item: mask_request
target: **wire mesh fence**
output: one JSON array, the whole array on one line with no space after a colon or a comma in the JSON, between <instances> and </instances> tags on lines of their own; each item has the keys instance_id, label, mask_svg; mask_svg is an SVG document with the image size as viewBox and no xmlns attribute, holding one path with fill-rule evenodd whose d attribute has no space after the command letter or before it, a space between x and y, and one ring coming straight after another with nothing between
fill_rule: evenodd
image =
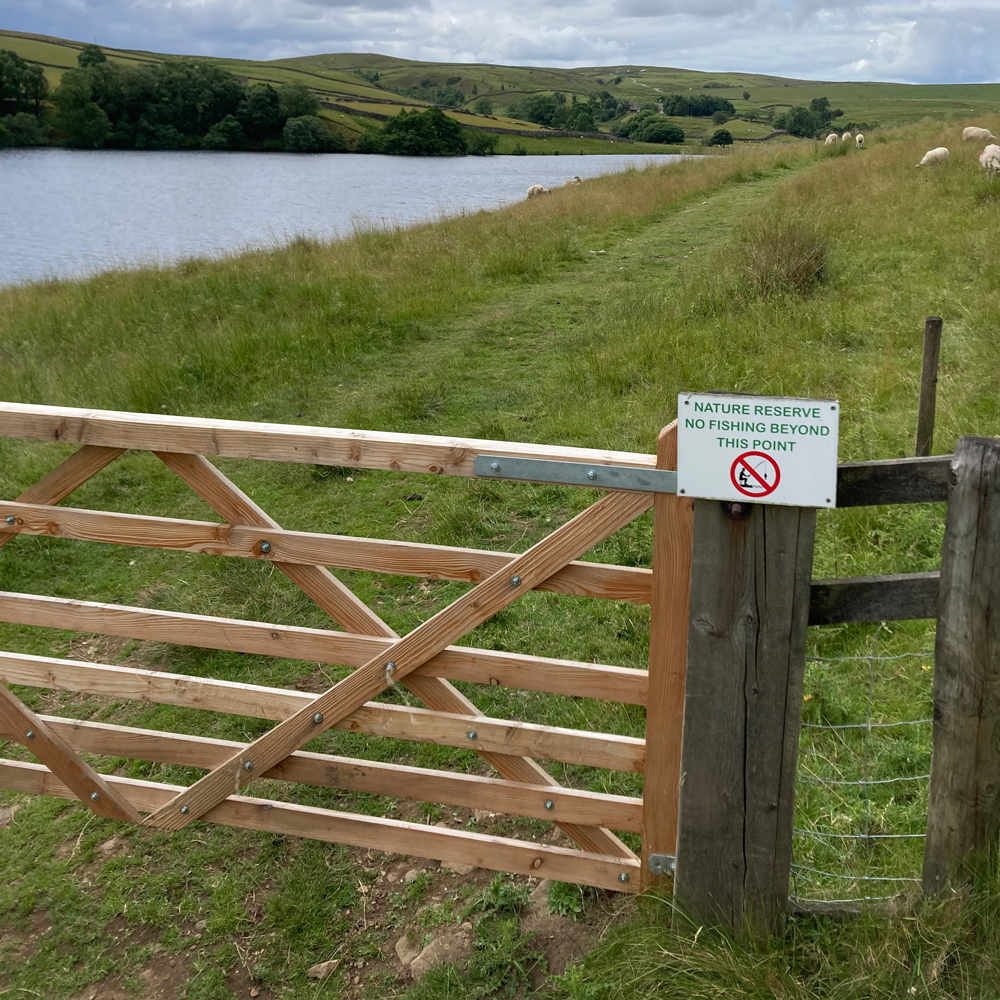
<instances>
[{"instance_id":1,"label":"wire mesh fence","mask_svg":"<svg viewBox=\"0 0 1000 1000\"><path fill-rule=\"evenodd\" d=\"M933 652L884 652L885 645L898 646L887 626L878 625L865 640L868 651L860 655L809 657L807 663L796 795L796 816L793 841L791 900L801 902L856 903L889 899L919 884L924 848L931 752Z\"/></svg>"}]
</instances>

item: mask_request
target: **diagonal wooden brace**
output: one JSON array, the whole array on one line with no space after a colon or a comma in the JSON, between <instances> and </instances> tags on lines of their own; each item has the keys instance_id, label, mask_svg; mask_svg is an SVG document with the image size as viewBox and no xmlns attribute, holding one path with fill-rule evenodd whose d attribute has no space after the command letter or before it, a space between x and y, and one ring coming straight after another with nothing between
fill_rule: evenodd
<instances>
[{"instance_id":1,"label":"diagonal wooden brace","mask_svg":"<svg viewBox=\"0 0 1000 1000\"><path fill-rule=\"evenodd\" d=\"M180 829L215 806L257 774L266 771L385 689L388 685L403 678L452 643L649 508L653 502L650 494L621 493L608 495L552 533L503 569L472 589L401 639L387 655L382 653L322 694L312 704L278 725L148 817L146 824L172 830Z\"/></svg>"},{"instance_id":2,"label":"diagonal wooden brace","mask_svg":"<svg viewBox=\"0 0 1000 1000\"><path fill-rule=\"evenodd\" d=\"M142 821L136 809L131 805L88 764L45 722L29 709L4 685L0 683L0 727L11 733L44 764L87 806L99 816L138 823Z\"/></svg>"},{"instance_id":3,"label":"diagonal wooden brace","mask_svg":"<svg viewBox=\"0 0 1000 1000\"><path fill-rule=\"evenodd\" d=\"M83 446L21 494L16 500L23 503L56 505L122 454L127 449L92 446ZM0 531L0 547L16 536L16 532Z\"/></svg>"},{"instance_id":4,"label":"diagonal wooden brace","mask_svg":"<svg viewBox=\"0 0 1000 1000\"><path fill-rule=\"evenodd\" d=\"M157 456L201 497L230 523L266 527L278 527L277 523L207 459L198 455L157 452ZM275 562L275 566L291 579L337 622L348 631L399 638L391 628L324 567ZM465 715L481 715L475 704L445 679L413 674L403 683L431 709ZM506 779L525 783L561 787L547 771L531 758L481 751L481 757ZM614 834L602 828L559 822L555 824L584 850L622 857L634 857L633 852Z\"/></svg>"}]
</instances>

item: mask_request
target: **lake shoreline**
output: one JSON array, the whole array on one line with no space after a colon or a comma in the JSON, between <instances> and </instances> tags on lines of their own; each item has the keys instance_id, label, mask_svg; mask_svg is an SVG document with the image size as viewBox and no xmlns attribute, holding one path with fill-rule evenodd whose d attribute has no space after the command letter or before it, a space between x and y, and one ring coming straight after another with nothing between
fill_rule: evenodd
<instances>
[{"instance_id":1,"label":"lake shoreline","mask_svg":"<svg viewBox=\"0 0 1000 1000\"><path fill-rule=\"evenodd\" d=\"M525 199L528 187L538 183L553 190L577 176L582 179L686 159L684 155L633 153L629 156L575 155L416 157L364 154L334 157L275 151L264 158L246 151L177 151L79 150L45 147L0 150L0 189L14 193L2 223L6 253L0 261L0 288L37 281L87 278L105 270L170 265L189 258L218 258L247 250L274 249L298 238L322 241L346 237L359 228L398 228L465 213L496 209Z\"/></svg>"}]
</instances>

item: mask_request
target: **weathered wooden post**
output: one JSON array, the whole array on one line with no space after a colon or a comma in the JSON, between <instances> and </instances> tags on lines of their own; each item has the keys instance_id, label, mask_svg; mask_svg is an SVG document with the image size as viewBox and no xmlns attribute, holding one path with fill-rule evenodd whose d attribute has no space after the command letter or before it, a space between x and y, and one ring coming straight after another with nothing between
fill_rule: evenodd
<instances>
[{"instance_id":1,"label":"weathered wooden post","mask_svg":"<svg viewBox=\"0 0 1000 1000\"><path fill-rule=\"evenodd\" d=\"M675 896L681 910L697 924L713 924L762 936L780 927L787 902L792 836L792 821L816 510L783 506L731 504L699 499L695 505Z\"/></svg>"},{"instance_id":2,"label":"weathered wooden post","mask_svg":"<svg viewBox=\"0 0 1000 1000\"><path fill-rule=\"evenodd\" d=\"M654 502L654 539L646 729L642 837L642 877L645 888L660 889L664 877L672 874L676 852L678 795L683 717L693 519L693 501L675 494L657 493ZM677 422L662 430L657 443L657 469L676 469L677 449Z\"/></svg>"},{"instance_id":3,"label":"weathered wooden post","mask_svg":"<svg viewBox=\"0 0 1000 1000\"><path fill-rule=\"evenodd\" d=\"M1000 439L964 438L959 441L952 468L952 482L942 554L934 680L934 728L928 823L922 887L927 895L939 894L958 874L969 853L993 845L1000 827Z\"/></svg>"},{"instance_id":4,"label":"weathered wooden post","mask_svg":"<svg viewBox=\"0 0 1000 1000\"><path fill-rule=\"evenodd\" d=\"M925 457L930 455L932 446L935 418L937 377L943 321L940 317L927 317L925 324L923 355L915 451L915 457Z\"/></svg>"}]
</instances>

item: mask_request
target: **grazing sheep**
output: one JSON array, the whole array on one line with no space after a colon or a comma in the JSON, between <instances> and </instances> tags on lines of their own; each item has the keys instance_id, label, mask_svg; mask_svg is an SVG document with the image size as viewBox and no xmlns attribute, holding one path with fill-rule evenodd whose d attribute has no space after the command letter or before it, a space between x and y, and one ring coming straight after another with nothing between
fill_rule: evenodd
<instances>
[{"instance_id":1,"label":"grazing sheep","mask_svg":"<svg viewBox=\"0 0 1000 1000\"><path fill-rule=\"evenodd\" d=\"M835 133L831 133L826 137L824 145L829 146L835 144L839 140L839 136Z\"/></svg>"},{"instance_id":2,"label":"grazing sheep","mask_svg":"<svg viewBox=\"0 0 1000 1000\"><path fill-rule=\"evenodd\" d=\"M864 138L863 134L859 133L855 137L855 142L856 148L861 149L864 145Z\"/></svg>"},{"instance_id":3,"label":"grazing sheep","mask_svg":"<svg viewBox=\"0 0 1000 1000\"><path fill-rule=\"evenodd\" d=\"M848 131L841 136L841 142L849 142L852 138L852 134Z\"/></svg>"},{"instance_id":4,"label":"grazing sheep","mask_svg":"<svg viewBox=\"0 0 1000 1000\"><path fill-rule=\"evenodd\" d=\"M993 178L1000 175L1000 145L990 144L985 147L979 158L980 163L985 170L988 177Z\"/></svg>"},{"instance_id":5,"label":"grazing sheep","mask_svg":"<svg viewBox=\"0 0 1000 1000\"><path fill-rule=\"evenodd\" d=\"M981 141L985 142L996 141L996 137L988 129L970 126L963 129L963 141Z\"/></svg>"},{"instance_id":6,"label":"grazing sheep","mask_svg":"<svg viewBox=\"0 0 1000 1000\"><path fill-rule=\"evenodd\" d=\"M537 196L549 194L551 192L541 184L534 184L527 189L527 198L532 198Z\"/></svg>"},{"instance_id":7,"label":"grazing sheep","mask_svg":"<svg viewBox=\"0 0 1000 1000\"><path fill-rule=\"evenodd\" d=\"M926 152L921 161L917 166L920 167L932 165L945 162L949 159L950 153L946 147L938 147Z\"/></svg>"}]
</instances>

